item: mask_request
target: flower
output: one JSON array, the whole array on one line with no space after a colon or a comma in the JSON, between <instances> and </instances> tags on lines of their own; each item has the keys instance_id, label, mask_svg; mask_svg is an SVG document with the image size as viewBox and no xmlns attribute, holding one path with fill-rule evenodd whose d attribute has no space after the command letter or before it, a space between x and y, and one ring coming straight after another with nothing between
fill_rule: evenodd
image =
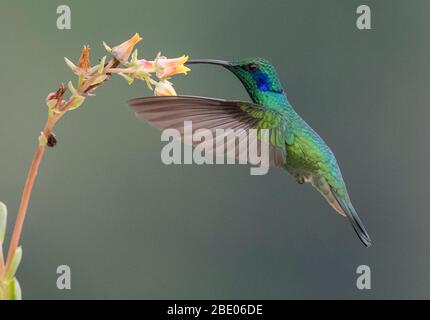
<instances>
[{"instance_id":1,"label":"flower","mask_svg":"<svg viewBox=\"0 0 430 320\"><path fill-rule=\"evenodd\" d=\"M97 68L98 67L91 67L90 62L90 50L89 46L84 46L82 50L81 55L78 62L78 65L76 65L66 57L64 59L66 63L72 70L76 75L80 76L87 77L94 73Z\"/></svg>"},{"instance_id":2,"label":"flower","mask_svg":"<svg viewBox=\"0 0 430 320\"><path fill-rule=\"evenodd\" d=\"M132 52L136 44L142 40L142 38L137 32L133 37L119 45L115 46L116 47L111 48L104 43L103 43L105 47L116 59L122 63L126 63Z\"/></svg>"},{"instance_id":3,"label":"flower","mask_svg":"<svg viewBox=\"0 0 430 320\"><path fill-rule=\"evenodd\" d=\"M132 62L128 65L127 72L130 77L143 80L147 80L150 78L150 74L155 72L155 65L153 61L148 61L144 59L139 60L135 59L133 60L132 58Z\"/></svg>"},{"instance_id":4,"label":"flower","mask_svg":"<svg viewBox=\"0 0 430 320\"><path fill-rule=\"evenodd\" d=\"M146 71L148 73L152 73L156 71L155 67L155 63L154 61L150 61L143 59L141 59L136 61L135 65L138 69Z\"/></svg>"},{"instance_id":5,"label":"flower","mask_svg":"<svg viewBox=\"0 0 430 320\"><path fill-rule=\"evenodd\" d=\"M181 74L179 73L187 74L190 69L184 66L185 62L188 60L188 56L182 56L177 58L169 59L163 56L158 55L155 60L154 64L156 75L159 79L165 79L170 77L176 74Z\"/></svg>"},{"instance_id":6,"label":"flower","mask_svg":"<svg viewBox=\"0 0 430 320\"><path fill-rule=\"evenodd\" d=\"M87 72L90 68L90 50L89 46L84 46L78 63L78 67L85 72Z\"/></svg>"},{"instance_id":7,"label":"flower","mask_svg":"<svg viewBox=\"0 0 430 320\"><path fill-rule=\"evenodd\" d=\"M146 59L137 60L137 50L135 50L132 56L131 61L126 64L127 68L121 69L115 68L110 70L110 72L116 73L124 78L129 84L133 83L134 79L137 79L146 81L149 88L152 89L151 85L153 80L151 78L151 73L155 72L154 62L145 60Z\"/></svg>"},{"instance_id":8,"label":"flower","mask_svg":"<svg viewBox=\"0 0 430 320\"><path fill-rule=\"evenodd\" d=\"M175 90L173 87L172 83L166 80L161 80L155 85L154 94L156 96L175 96L177 95Z\"/></svg>"},{"instance_id":9,"label":"flower","mask_svg":"<svg viewBox=\"0 0 430 320\"><path fill-rule=\"evenodd\" d=\"M81 76L86 77L90 75L96 70L95 68L91 68L90 57L90 47L85 45L82 49L81 55L78 62L78 65L76 65L71 61L65 57L64 56L64 60L69 67L77 76Z\"/></svg>"}]
</instances>

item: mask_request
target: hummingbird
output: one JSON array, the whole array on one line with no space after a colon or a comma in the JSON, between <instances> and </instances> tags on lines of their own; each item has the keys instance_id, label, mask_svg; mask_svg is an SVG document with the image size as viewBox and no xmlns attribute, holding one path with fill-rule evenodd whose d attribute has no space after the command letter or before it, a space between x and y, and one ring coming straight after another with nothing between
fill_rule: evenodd
<instances>
[{"instance_id":1,"label":"hummingbird","mask_svg":"<svg viewBox=\"0 0 430 320\"><path fill-rule=\"evenodd\" d=\"M272 166L279 167L287 171L299 184L308 183L318 190L336 212L348 219L362 243L368 248L371 244L371 240L365 228L352 204L338 164L334 154L321 137L298 114L290 103L274 66L264 58L250 58L242 60L230 61L209 59L191 60L187 61L187 65L194 64L209 64L223 67L233 73L241 82L253 102L241 101L236 101L194 96L161 96L137 98L128 101L138 118L146 120L153 125L161 129L174 128L179 129L183 121L192 120L194 128L219 129L270 129L270 162Z\"/></svg>"}]
</instances>

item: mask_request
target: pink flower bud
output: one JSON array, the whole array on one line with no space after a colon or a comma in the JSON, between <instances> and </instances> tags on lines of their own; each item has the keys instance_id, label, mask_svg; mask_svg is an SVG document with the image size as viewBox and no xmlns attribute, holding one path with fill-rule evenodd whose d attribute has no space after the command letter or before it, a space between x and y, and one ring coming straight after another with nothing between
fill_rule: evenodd
<instances>
[{"instance_id":1,"label":"pink flower bud","mask_svg":"<svg viewBox=\"0 0 430 320\"><path fill-rule=\"evenodd\" d=\"M154 95L157 96L175 96L177 95L175 90L173 87L172 83L166 80L160 80L156 85L154 91Z\"/></svg>"},{"instance_id":2,"label":"pink flower bud","mask_svg":"<svg viewBox=\"0 0 430 320\"><path fill-rule=\"evenodd\" d=\"M138 33L136 33L133 37L119 45L114 47L110 50L112 54L116 59L122 63L128 62L127 61L131 54L136 44L142 40L142 39Z\"/></svg>"}]
</instances>

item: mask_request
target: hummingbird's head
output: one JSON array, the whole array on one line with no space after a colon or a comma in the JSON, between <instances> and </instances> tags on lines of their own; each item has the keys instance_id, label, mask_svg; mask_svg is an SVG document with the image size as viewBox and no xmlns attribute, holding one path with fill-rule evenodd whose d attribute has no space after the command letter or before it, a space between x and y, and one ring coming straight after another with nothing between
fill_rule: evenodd
<instances>
[{"instance_id":1,"label":"hummingbird's head","mask_svg":"<svg viewBox=\"0 0 430 320\"><path fill-rule=\"evenodd\" d=\"M274 95L280 95L284 96L284 91L281 84L274 67L266 60L262 58L249 58L247 59L232 61L214 60L210 59L194 60L189 60L186 64L195 64L199 63L219 65L229 70L236 75L236 76L242 83L254 102L259 103L264 103L266 99L273 98Z\"/></svg>"}]
</instances>

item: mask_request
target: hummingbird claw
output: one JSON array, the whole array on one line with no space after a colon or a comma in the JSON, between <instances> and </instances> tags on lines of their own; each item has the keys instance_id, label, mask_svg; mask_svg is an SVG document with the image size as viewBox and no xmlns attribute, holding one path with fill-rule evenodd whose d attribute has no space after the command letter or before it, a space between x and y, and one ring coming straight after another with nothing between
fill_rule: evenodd
<instances>
[{"instance_id":1,"label":"hummingbird claw","mask_svg":"<svg viewBox=\"0 0 430 320\"><path fill-rule=\"evenodd\" d=\"M297 183L302 184L304 184L305 180L306 179L302 176L296 176L296 179Z\"/></svg>"}]
</instances>

